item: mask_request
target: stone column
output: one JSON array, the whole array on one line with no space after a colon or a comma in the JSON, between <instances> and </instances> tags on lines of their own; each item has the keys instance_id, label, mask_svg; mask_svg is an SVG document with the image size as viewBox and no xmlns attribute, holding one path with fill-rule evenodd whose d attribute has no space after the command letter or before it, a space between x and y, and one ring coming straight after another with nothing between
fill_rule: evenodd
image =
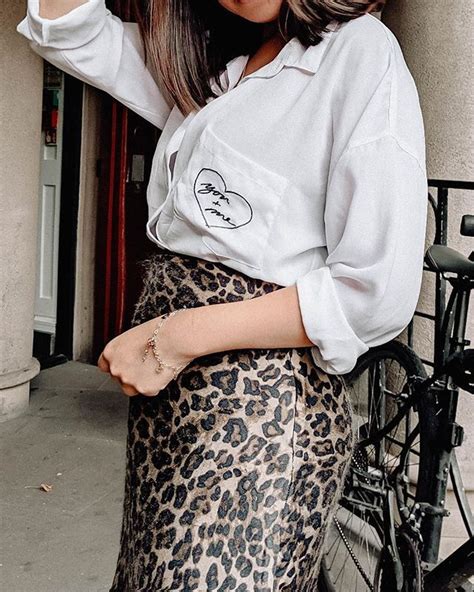
<instances>
[{"instance_id":1,"label":"stone column","mask_svg":"<svg viewBox=\"0 0 474 592\"><path fill-rule=\"evenodd\" d=\"M389 0L382 14L382 20L397 36L418 89L424 118L427 144L427 158L428 174L430 178L470 181L474 180L474 166L472 156L474 121L474 105L472 97L472 31L474 27L474 4L469 0L459 0L455 2L424 0ZM474 503L474 459L472 455L472 448L474 441L474 408L472 396L461 392L458 417L466 432L465 444L457 452L471 501L471 508ZM450 189L448 244L469 256L473 248L473 239L459 235L461 216L466 213L474 214L474 193ZM459 545L466 537L460 517L456 510L453 496L451 491L447 501L448 509L452 510L452 516L448 519L442 542L441 555L445 555ZM415 349L432 360L431 325L428 321L416 321L415 328ZM433 312L434 274L425 274L418 310ZM468 325L468 338L474 348L474 306L471 306ZM434 232L433 217L430 212L427 245L432 243Z\"/></svg>"},{"instance_id":2,"label":"stone column","mask_svg":"<svg viewBox=\"0 0 474 592\"><path fill-rule=\"evenodd\" d=\"M27 409L29 401L29 382L39 371L38 361L32 357L38 195L39 173L39 155L42 99L42 60L31 52L24 38L16 32L16 26L25 14L25 0L12 0L0 4L0 128L2 132L2 141L0 145L0 422L19 415Z\"/></svg>"}]
</instances>

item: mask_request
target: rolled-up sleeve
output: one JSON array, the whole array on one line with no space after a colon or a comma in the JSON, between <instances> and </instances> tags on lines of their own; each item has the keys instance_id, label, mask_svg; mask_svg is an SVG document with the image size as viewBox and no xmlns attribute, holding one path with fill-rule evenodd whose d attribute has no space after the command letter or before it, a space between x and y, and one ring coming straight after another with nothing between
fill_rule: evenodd
<instances>
[{"instance_id":1,"label":"rolled-up sleeve","mask_svg":"<svg viewBox=\"0 0 474 592\"><path fill-rule=\"evenodd\" d=\"M310 349L317 364L330 374L343 374L353 369L359 356L372 347L386 342L397 336L409 323L417 305L422 277L427 209L427 183L425 165L400 145L394 135L386 135L380 138L347 148L339 159L330 176L326 193L325 222L327 249L326 265L299 277L296 284L303 323L308 337L317 346Z\"/></svg>"},{"instance_id":2,"label":"rolled-up sleeve","mask_svg":"<svg viewBox=\"0 0 474 592\"><path fill-rule=\"evenodd\" d=\"M47 19L39 16L39 0L29 0L26 17L17 25L17 31L28 39L33 50L49 62L73 76L106 92L158 127L162 129L171 110L170 98L164 92L145 64L140 33L137 24L123 22L106 8L105 0L90 0L57 19Z\"/></svg>"}]
</instances>

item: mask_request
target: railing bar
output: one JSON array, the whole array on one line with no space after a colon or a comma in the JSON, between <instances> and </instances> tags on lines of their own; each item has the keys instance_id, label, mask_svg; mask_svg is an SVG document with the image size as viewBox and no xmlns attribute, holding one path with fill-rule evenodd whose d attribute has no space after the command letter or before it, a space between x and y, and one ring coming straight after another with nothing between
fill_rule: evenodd
<instances>
[{"instance_id":1,"label":"railing bar","mask_svg":"<svg viewBox=\"0 0 474 592\"><path fill-rule=\"evenodd\" d=\"M434 320L436 318L434 314L421 312L422 311L415 311L414 315L429 319Z\"/></svg>"},{"instance_id":2,"label":"railing bar","mask_svg":"<svg viewBox=\"0 0 474 592\"><path fill-rule=\"evenodd\" d=\"M474 190L474 182L466 181L448 180L432 179L428 179L428 183L427 183L429 187L434 187L438 188L442 187L444 188L461 189Z\"/></svg>"}]
</instances>

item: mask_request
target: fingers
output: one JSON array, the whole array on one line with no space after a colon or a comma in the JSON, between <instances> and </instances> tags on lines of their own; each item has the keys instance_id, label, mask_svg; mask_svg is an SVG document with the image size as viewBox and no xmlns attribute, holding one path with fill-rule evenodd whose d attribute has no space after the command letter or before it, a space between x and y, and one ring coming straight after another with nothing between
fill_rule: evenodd
<instances>
[{"instance_id":1,"label":"fingers","mask_svg":"<svg viewBox=\"0 0 474 592\"><path fill-rule=\"evenodd\" d=\"M113 362L109 362L107 357L112 352L107 352L107 347L100 355L97 364L98 368L105 373L109 373L113 380L117 382L125 395L130 396L134 396L140 394L150 397L156 396L164 388L168 382L174 378L173 373L167 369L163 373L164 375L161 386L157 385L155 381L140 381L136 382L127 372L123 373L116 368Z\"/></svg>"},{"instance_id":2,"label":"fingers","mask_svg":"<svg viewBox=\"0 0 474 592\"><path fill-rule=\"evenodd\" d=\"M157 395L161 389L160 387L148 385L137 383L129 384L131 383L126 381L130 379L119 374L119 375L111 374L113 380L117 382L125 395L130 396L134 396L140 394L151 397Z\"/></svg>"},{"instance_id":3,"label":"fingers","mask_svg":"<svg viewBox=\"0 0 474 592\"><path fill-rule=\"evenodd\" d=\"M110 373L112 378L119 384L125 394L129 396L133 396L138 394L138 392L132 385L126 384L121 381L119 376L112 374L109 362L107 360L104 355L104 352L102 352L99 357L98 362L98 367L102 372Z\"/></svg>"},{"instance_id":4,"label":"fingers","mask_svg":"<svg viewBox=\"0 0 474 592\"><path fill-rule=\"evenodd\" d=\"M104 352L102 352L99 357L98 362L97 364L99 369L104 372L110 372L110 367L108 362L105 358L104 356Z\"/></svg>"},{"instance_id":5,"label":"fingers","mask_svg":"<svg viewBox=\"0 0 474 592\"><path fill-rule=\"evenodd\" d=\"M126 384L121 383L121 388L125 395L129 396L133 396L139 394L139 393L133 386Z\"/></svg>"},{"instance_id":6,"label":"fingers","mask_svg":"<svg viewBox=\"0 0 474 592\"><path fill-rule=\"evenodd\" d=\"M123 383L119 376L115 376L111 374L113 381L117 383L120 387L125 395L130 396L134 396L141 393L132 385L124 382Z\"/></svg>"}]
</instances>

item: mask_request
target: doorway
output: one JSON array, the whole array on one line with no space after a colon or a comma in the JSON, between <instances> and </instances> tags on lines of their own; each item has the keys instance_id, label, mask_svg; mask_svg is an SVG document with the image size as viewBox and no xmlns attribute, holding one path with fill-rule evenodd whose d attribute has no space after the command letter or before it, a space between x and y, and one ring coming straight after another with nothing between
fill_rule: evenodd
<instances>
[{"instance_id":1,"label":"doorway","mask_svg":"<svg viewBox=\"0 0 474 592\"><path fill-rule=\"evenodd\" d=\"M44 61L43 109L40 155L39 210L37 241L37 269L33 353L43 368L53 366L72 358L73 325L76 251L82 118L83 83Z\"/></svg>"}]
</instances>

